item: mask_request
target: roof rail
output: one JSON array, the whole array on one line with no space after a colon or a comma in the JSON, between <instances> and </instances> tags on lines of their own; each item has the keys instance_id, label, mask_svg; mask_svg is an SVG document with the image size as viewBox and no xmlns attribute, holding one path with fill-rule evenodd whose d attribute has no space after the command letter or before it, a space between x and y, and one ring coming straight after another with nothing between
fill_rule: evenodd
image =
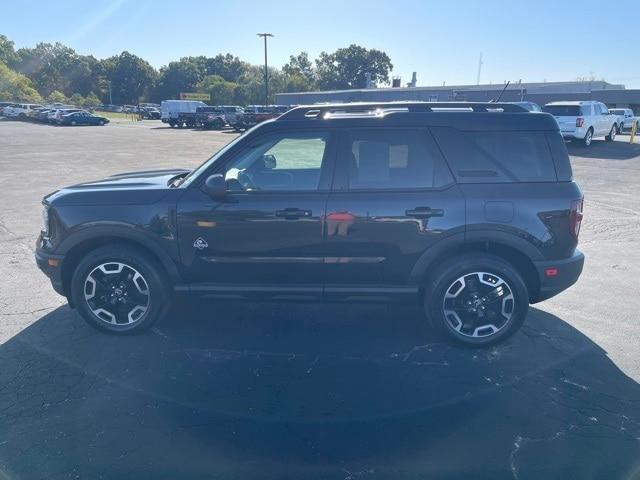
<instances>
[{"instance_id":1,"label":"roof rail","mask_svg":"<svg viewBox=\"0 0 640 480\"><path fill-rule=\"evenodd\" d=\"M398 102L378 102L374 103L362 102L327 104L306 105L296 107L281 115L277 120L297 120L325 118L333 113L344 114L382 114L402 110L409 112L419 112L423 113L436 112L443 110L459 110L485 113L498 110L503 112L518 113L529 112L525 107L511 103L485 102L417 102L402 101Z\"/></svg>"}]
</instances>

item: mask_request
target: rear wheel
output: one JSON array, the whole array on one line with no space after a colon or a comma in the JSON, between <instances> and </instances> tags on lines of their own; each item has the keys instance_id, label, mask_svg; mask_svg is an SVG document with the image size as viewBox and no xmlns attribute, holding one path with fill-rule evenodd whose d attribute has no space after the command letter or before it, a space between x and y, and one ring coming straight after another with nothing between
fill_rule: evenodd
<instances>
[{"instance_id":1,"label":"rear wheel","mask_svg":"<svg viewBox=\"0 0 640 480\"><path fill-rule=\"evenodd\" d=\"M617 128L616 124L614 124L611 129L608 135L605 137L606 141L614 141L617 133Z\"/></svg>"},{"instance_id":2,"label":"rear wheel","mask_svg":"<svg viewBox=\"0 0 640 480\"><path fill-rule=\"evenodd\" d=\"M214 121L213 128L217 130L222 130L224 126L224 122L222 119L218 118Z\"/></svg>"},{"instance_id":3,"label":"rear wheel","mask_svg":"<svg viewBox=\"0 0 640 480\"><path fill-rule=\"evenodd\" d=\"M140 332L147 329L154 323L166 314L170 304L168 282L156 262L143 251L134 247L116 244L99 248L89 253L78 265L72 277L71 284L72 297L81 315L91 326L113 334L128 334Z\"/></svg>"},{"instance_id":4,"label":"rear wheel","mask_svg":"<svg viewBox=\"0 0 640 480\"><path fill-rule=\"evenodd\" d=\"M529 301L527 288L520 274L508 263L498 257L481 253L458 256L439 268L425 289L425 309L433 324L455 342L478 347L490 345L504 340L516 332L522 324L528 311Z\"/></svg>"},{"instance_id":5,"label":"rear wheel","mask_svg":"<svg viewBox=\"0 0 640 480\"><path fill-rule=\"evenodd\" d=\"M583 145L587 147L588 147L591 145L593 138L593 130L590 128L589 128L583 140Z\"/></svg>"}]
</instances>

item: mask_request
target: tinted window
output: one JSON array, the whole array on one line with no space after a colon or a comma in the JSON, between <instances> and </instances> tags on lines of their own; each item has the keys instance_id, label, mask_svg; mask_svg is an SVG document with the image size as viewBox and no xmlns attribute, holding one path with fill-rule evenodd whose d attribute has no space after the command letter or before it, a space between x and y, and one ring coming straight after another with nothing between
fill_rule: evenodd
<instances>
[{"instance_id":1,"label":"tinted window","mask_svg":"<svg viewBox=\"0 0 640 480\"><path fill-rule=\"evenodd\" d=\"M347 166L348 185L350 189L386 189L431 188L443 186L452 183L453 180L448 169L431 138L427 130L374 129L348 131L346 150L341 156L340 163Z\"/></svg>"},{"instance_id":2,"label":"tinted window","mask_svg":"<svg viewBox=\"0 0 640 480\"><path fill-rule=\"evenodd\" d=\"M438 127L432 129L437 140L458 181L462 183L530 182L556 181L556 175L553 161L545 135L539 132L463 132L452 128Z\"/></svg>"},{"instance_id":3,"label":"tinted window","mask_svg":"<svg viewBox=\"0 0 640 480\"><path fill-rule=\"evenodd\" d=\"M275 135L256 140L253 144L242 152L228 165L225 177L229 190L246 191L275 191L298 190L314 190L318 188L327 139L326 134L313 132L313 134L295 133L284 135Z\"/></svg>"},{"instance_id":4,"label":"tinted window","mask_svg":"<svg viewBox=\"0 0 640 480\"><path fill-rule=\"evenodd\" d=\"M547 113L557 116L577 116L581 115L580 106L576 105L546 105L542 110Z\"/></svg>"}]
</instances>

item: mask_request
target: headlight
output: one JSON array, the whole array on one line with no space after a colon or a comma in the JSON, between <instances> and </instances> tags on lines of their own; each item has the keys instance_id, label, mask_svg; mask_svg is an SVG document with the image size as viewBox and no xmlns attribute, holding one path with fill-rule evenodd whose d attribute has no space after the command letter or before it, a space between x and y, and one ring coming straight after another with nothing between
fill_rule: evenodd
<instances>
[{"instance_id":1,"label":"headlight","mask_svg":"<svg viewBox=\"0 0 640 480\"><path fill-rule=\"evenodd\" d=\"M43 204L42 215L42 219L43 223L42 232L44 236L48 236L49 232L49 206L45 204Z\"/></svg>"}]
</instances>

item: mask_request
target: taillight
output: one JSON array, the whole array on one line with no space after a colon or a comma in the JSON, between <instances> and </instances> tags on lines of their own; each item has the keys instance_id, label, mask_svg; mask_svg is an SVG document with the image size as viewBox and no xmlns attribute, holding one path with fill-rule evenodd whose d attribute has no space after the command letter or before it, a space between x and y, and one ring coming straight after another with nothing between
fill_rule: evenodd
<instances>
[{"instance_id":1,"label":"taillight","mask_svg":"<svg viewBox=\"0 0 640 480\"><path fill-rule=\"evenodd\" d=\"M571 202L570 216L569 220L570 230L571 234L577 239L578 237L583 217L583 199Z\"/></svg>"},{"instance_id":2,"label":"taillight","mask_svg":"<svg viewBox=\"0 0 640 480\"><path fill-rule=\"evenodd\" d=\"M582 127L584 124L584 118L580 117L579 117L577 118L576 119L576 127Z\"/></svg>"}]
</instances>

